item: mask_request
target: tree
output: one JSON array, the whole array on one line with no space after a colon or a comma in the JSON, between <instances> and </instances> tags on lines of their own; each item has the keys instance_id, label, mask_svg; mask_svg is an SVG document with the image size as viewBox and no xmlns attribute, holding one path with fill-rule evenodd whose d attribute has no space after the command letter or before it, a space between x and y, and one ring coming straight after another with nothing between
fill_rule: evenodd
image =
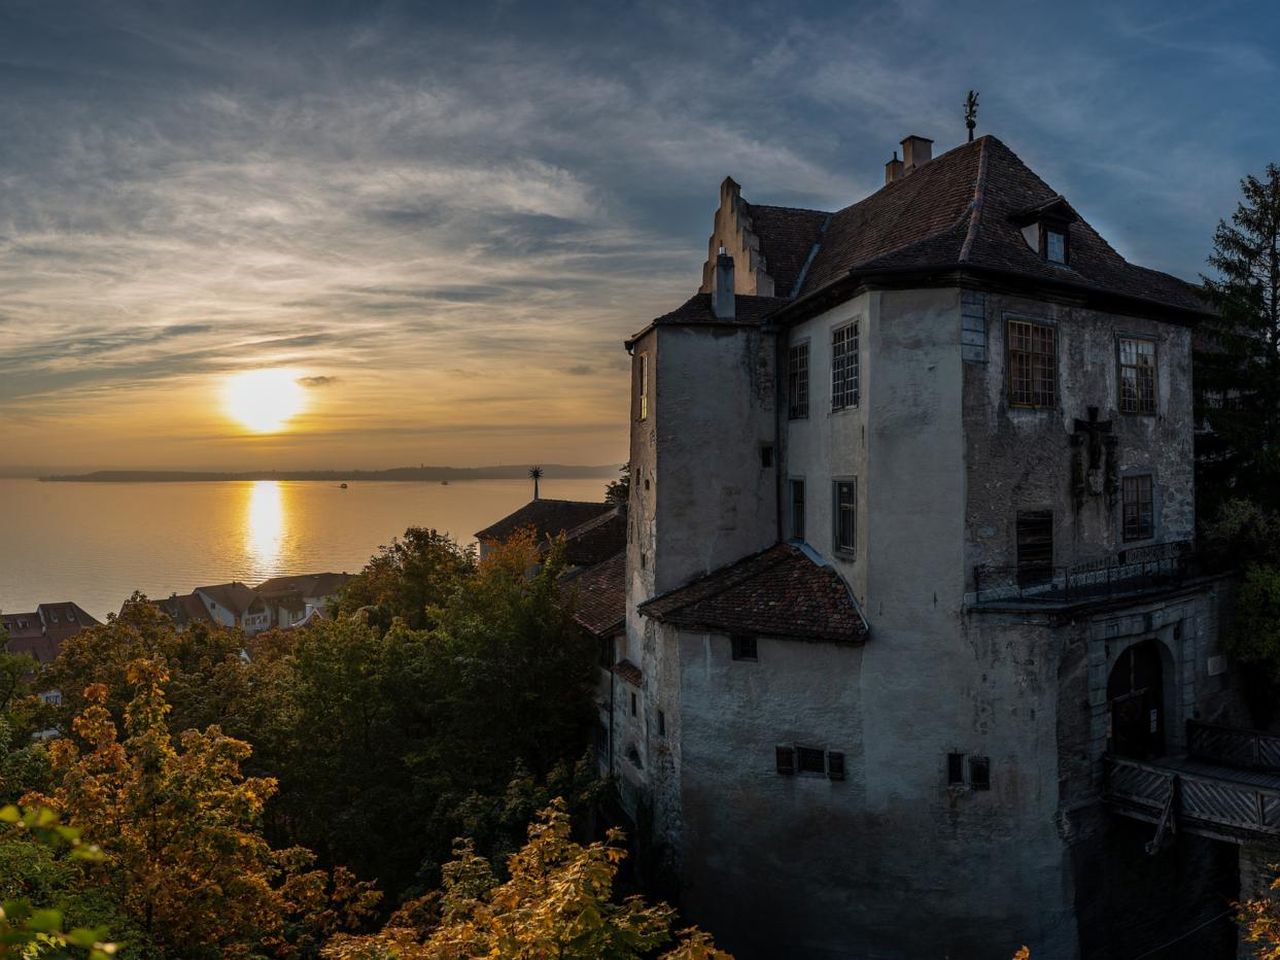
<instances>
[{"instance_id":1,"label":"tree","mask_svg":"<svg viewBox=\"0 0 1280 960\"><path fill-rule=\"evenodd\" d=\"M448 600L475 568L474 550L460 546L445 534L424 528L413 527L406 530L404 537L382 547L361 572L349 581L339 596L334 612L338 615L350 615L364 608L369 623L382 630L387 630L397 616L411 629L424 629L435 625L434 611Z\"/></svg>"},{"instance_id":2,"label":"tree","mask_svg":"<svg viewBox=\"0 0 1280 960\"><path fill-rule=\"evenodd\" d=\"M629 501L631 469L629 462L620 467L618 477L607 484L605 494L605 500L612 503L625 504Z\"/></svg>"},{"instance_id":3,"label":"tree","mask_svg":"<svg viewBox=\"0 0 1280 960\"><path fill-rule=\"evenodd\" d=\"M1209 262L1216 276L1204 278L1205 291L1220 313L1217 319L1201 327L1196 369L1198 414L1212 429L1198 439L1199 489L1202 515L1208 515L1223 498L1247 497L1271 508L1280 507L1280 166L1269 164L1262 177L1248 176L1241 182L1242 198L1230 221L1219 221Z\"/></svg>"},{"instance_id":4,"label":"tree","mask_svg":"<svg viewBox=\"0 0 1280 960\"><path fill-rule=\"evenodd\" d=\"M330 960L464 960L468 958L504 960L544 957L560 960L636 960L673 943L675 911L665 904L650 905L637 895L615 903L612 884L624 855L620 834L612 830L607 841L583 846L572 840L570 819L563 801L556 800L529 827L527 844L508 860L509 879L500 883L487 859L478 856L469 840L458 841L454 860L445 867L443 891L436 909L424 911L424 926L415 926L412 915L403 912L379 934L363 937L338 936L329 942L322 955ZM732 960L729 954L715 948L708 935L694 929L680 931L676 947L661 955L666 960Z\"/></svg>"},{"instance_id":5,"label":"tree","mask_svg":"<svg viewBox=\"0 0 1280 960\"><path fill-rule=\"evenodd\" d=\"M83 747L70 739L55 740L50 749L54 772L61 780L47 797L31 796L25 801L49 806L100 837L122 909L166 955L186 958L247 956L264 948L280 956L296 955L298 942L334 911L359 916L369 912L374 892L364 886L337 883L340 905L326 901L331 881L323 874L306 871L312 854L302 849L273 850L257 829L264 805L275 789L274 780L242 776L240 766L250 753L250 745L224 735L218 727L184 731L175 742L165 722L170 708L164 697L165 669L158 661L139 660L129 666L127 676L131 697L125 709L125 740L119 740L117 725L107 707L108 691L100 685L84 692L85 708L71 724Z\"/></svg>"}]
</instances>

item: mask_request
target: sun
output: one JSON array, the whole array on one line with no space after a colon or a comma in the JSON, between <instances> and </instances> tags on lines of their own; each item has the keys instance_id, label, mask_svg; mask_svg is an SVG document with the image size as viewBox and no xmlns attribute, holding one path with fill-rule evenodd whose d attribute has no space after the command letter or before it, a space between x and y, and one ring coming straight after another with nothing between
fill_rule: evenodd
<instances>
[{"instance_id":1,"label":"sun","mask_svg":"<svg viewBox=\"0 0 1280 960\"><path fill-rule=\"evenodd\" d=\"M234 374L225 381L223 390L225 409L228 415L248 430L258 433L273 433L281 431L289 421L302 411L305 405L305 392L294 372L282 369L257 369Z\"/></svg>"}]
</instances>

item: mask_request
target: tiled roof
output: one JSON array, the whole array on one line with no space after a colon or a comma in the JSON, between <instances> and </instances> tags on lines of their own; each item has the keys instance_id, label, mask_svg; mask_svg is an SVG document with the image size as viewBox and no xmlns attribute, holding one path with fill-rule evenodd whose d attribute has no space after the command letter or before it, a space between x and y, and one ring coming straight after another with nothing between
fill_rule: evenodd
<instances>
[{"instance_id":1,"label":"tiled roof","mask_svg":"<svg viewBox=\"0 0 1280 960\"><path fill-rule=\"evenodd\" d=\"M572 595L574 604L574 620L595 637L605 637L621 629L625 619L625 549L609 559L564 578L562 587Z\"/></svg>"},{"instance_id":2,"label":"tiled roof","mask_svg":"<svg viewBox=\"0 0 1280 960\"><path fill-rule=\"evenodd\" d=\"M710 293L697 293L675 310L655 319L654 324L727 323L757 324L789 302L786 298L735 295L735 317L732 322L718 319L713 312Z\"/></svg>"},{"instance_id":3,"label":"tiled roof","mask_svg":"<svg viewBox=\"0 0 1280 960\"><path fill-rule=\"evenodd\" d=\"M538 541L561 534L614 509L615 504L604 502L592 502L544 499L532 501L514 512L475 534L477 539L483 541L504 541L518 530L533 526Z\"/></svg>"},{"instance_id":4,"label":"tiled roof","mask_svg":"<svg viewBox=\"0 0 1280 960\"><path fill-rule=\"evenodd\" d=\"M622 659L613 665L612 670L615 674L634 686L639 687L642 685L643 674L639 666L628 660Z\"/></svg>"},{"instance_id":5,"label":"tiled roof","mask_svg":"<svg viewBox=\"0 0 1280 960\"><path fill-rule=\"evenodd\" d=\"M73 602L40 603L35 612L0 615L0 646L12 653L30 655L41 663L48 663L57 657L63 641L77 634L87 627L99 625L99 621Z\"/></svg>"},{"instance_id":6,"label":"tiled roof","mask_svg":"<svg viewBox=\"0 0 1280 960\"><path fill-rule=\"evenodd\" d=\"M194 592L203 594L222 607L239 616L249 609L258 598L257 593L246 585L240 582L236 581L230 583L197 587Z\"/></svg>"},{"instance_id":7,"label":"tiled roof","mask_svg":"<svg viewBox=\"0 0 1280 960\"><path fill-rule=\"evenodd\" d=\"M305 598L326 597L336 595L351 577L351 574L326 572L302 575L275 577L262 582L254 589L265 597L271 598L288 594L295 594Z\"/></svg>"},{"instance_id":8,"label":"tiled roof","mask_svg":"<svg viewBox=\"0 0 1280 960\"><path fill-rule=\"evenodd\" d=\"M638 612L663 622L685 627L723 632L738 632L775 637L855 643L864 642L868 629L842 578L832 567L819 564L800 548L790 544L779 544L704 576L680 588L641 604Z\"/></svg>"},{"instance_id":9,"label":"tiled roof","mask_svg":"<svg viewBox=\"0 0 1280 960\"><path fill-rule=\"evenodd\" d=\"M1083 219L1068 226L1070 266L1052 264L1028 246L1021 233L1019 215L1057 201L1066 203L1003 142L988 135L941 155L861 201L833 215L800 293L807 296L853 271L866 272L972 266L1149 301L1202 313L1209 309L1190 284L1171 276L1128 263Z\"/></svg>"},{"instance_id":10,"label":"tiled roof","mask_svg":"<svg viewBox=\"0 0 1280 960\"><path fill-rule=\"evenodd\" d=\"M625 548L627 532L627 512L625 504L618 504L609 512L585 522L565 532L565 560L573 566L590 566L601 563Z\"/></svg>"},{"instance_id":11,"label":"tiled roof","mask_svg":"<svg viewBox=\"0 0 1280 960\"><path fill-rule=\"evenodd\" d=\"M764 258L766 272L773 278L776 294L780 297L794 296L797 279L801 277L814 245L819 239L831 214L823 211L753 204L744 206L751 219L751 230L760 240L760 252Z\"/></svg>"}]
</instances>

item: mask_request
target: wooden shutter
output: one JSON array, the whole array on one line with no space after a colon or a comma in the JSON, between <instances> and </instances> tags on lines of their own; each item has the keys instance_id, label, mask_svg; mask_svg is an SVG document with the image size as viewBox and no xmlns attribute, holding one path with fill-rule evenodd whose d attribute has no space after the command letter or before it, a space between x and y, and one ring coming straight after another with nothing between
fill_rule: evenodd
<instances>
[{"instance_id":1,"label":"wooden shutter","mask_svg":"<svg viewBox=\"0 0 1280 960\"><path fill-rule=\"evenodd\" d=\"M795 763L794 752L792 748L788 746L777 746L775 750L776 756L776 765L777 773L784 775L794 775L795 771Z\"/></svg>"}]
</instances>

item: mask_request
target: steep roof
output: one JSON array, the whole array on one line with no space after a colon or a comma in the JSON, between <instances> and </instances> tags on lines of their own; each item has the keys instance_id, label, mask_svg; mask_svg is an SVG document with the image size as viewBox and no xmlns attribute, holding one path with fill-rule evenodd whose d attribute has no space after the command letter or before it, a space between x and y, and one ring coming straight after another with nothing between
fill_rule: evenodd
<instances>
[{"instance_id":1,"label":"steep roof","mask_svg":"<svg viewBox=\"0 0 1280 960\"><path fill-rule=\"evenodd\" d=\"M638 612L657 620L678 626L722 632L741 632L764 636L850 643L862 643L867 637L867 625L840 575L831 567L818 562L802 549L791 544L779 544L729 565L641 605Z\"/></svg>"},{"instance_id":2,"label":"steep roof","mask_svg":"<svg viewBox=\"0 0 1280 960\"><path fill-rule=\"evenodd\" d=\"M565 558L568 563L577 566L590 566L601 563L626 547L627 513L626 505L618 504L608 512L585 522L565 532Z\"/></svg>"},{"instance_id":3,"label":"steep roof","mask_svg":"<svg viewBox=\"0 0 1280 960\"><path fill-rule=\"evenodd\" d=\"M29 655L41 663L48 663L57 657L63 641L77 634L87 627L99 625L99 621L72 601L39 604L35 612L0 615L0 647L11 653Z\"/></svg>"},{"instance_id":4,"label":"steep roof","mask_svg":"<svg viewBox=\"0 0 1280 960\"><path fill-rule=\"evenodd\" d=\"M1021 233L1022 214L1066 201L1029 168L1008 146L994 136L985 136L947 152L832 216L800 294L808 296L852 272L949 268L968 266L986 268L1024 277L1150 301L1184 310L1203 312L1208 308L1191 285L1172 276L1127 263L1083 218L1067 225L1070 265L1050 263L1027 244Z\"/></svg>"},{"instance_id":5,"label":"steep roof","mask_svg":"<svg viewBox=\"0 0 1280 960\"><path fill-rule=\"evenodd\" d=\"M611 635L621 629L625 619L625 549L600 563L564 578L561 587L574 597L574 618L577 623L594 636L603 637Z\"/></svg>"},{"instance_id":6,"label":"steep roof","mask_svg":"<svg viewBox=\"0 0 1280 960\"><path fill-rule=\"evenodd\" d=\"M737 296L737 323L760 323L784 306L818 293L844 279L864 275L931 273L968 269L1065 288L1075 293L1104 294L1203 316L1211 311L1196 287L1173 276L1129 263L1001 140L986 135L934 158L862 200L833 213L744 203L769 272L775 279L776 298ZM1051 263L1028 245L1020 229L1036 211L1067 215L1069 265ZM656 319L655 324L714 322L708 294L698 294L675 310Z\"/></svg>"},{"instance_id":7,"label":"steep roof","mask_svg":"<svg viewBox=\"0 0 1280 960\"><path fill-rule=\"evenodd\" d=\"M811 252L821 236L824 228L831 215L823 211L745 203L746 211L751 220L751 228L760 241L760 248L768 273L774 279L775 291L780 297L792 297L796 292L796 284L803 273Z\"/></svg>"},{"instance_id":8,"label":"steep roof","mask_svg":"<svg viewBox=\"0 0 1280 960\"><path fill-rule=\"evenodd\" d=\"M247 611L258 598L257 593L242 582L235 581L230 583L197 587L193 592L203 594L220 606L232 611L237 617Z\"/></svg>"},{"instance_id":9,"label":"steep roof","mask_svg":"<svg viewBox=\"0 0 1280 960\"><path fill-rule=\"evenodd\" d=\"M300 575L273 577L261 583L254 589L265 597L274 597L289 594L295 594L305 597L325 597L334 595L351 579L351 575L346 573L326 572Z\"/></svg>"},{"instance_id":10,"label":"steep roof","mask_svg":"<svg viewBox=\"0 0 1280 960\"><path fill-rule=\"evenodd\" d=\"M615 505L607 502L593 502L545 499L536 499L474 535L479 541L503 541L519 530L533 526L538 541L561 534L614 509Z\"/></svg>"},{"instance_id":11,"label":"steep roof","mask_svg":"<svg viewBox=\"0 0 1280 960\"><path fill-rule=\"evenodd\" d=\"M175 594L169 597L152 601L153 605L160 609L164 613L179 627L184 627L195 621L213 622L213 618L204 604L195 593L183 595Z\"/></svg>"}]
</instances>

